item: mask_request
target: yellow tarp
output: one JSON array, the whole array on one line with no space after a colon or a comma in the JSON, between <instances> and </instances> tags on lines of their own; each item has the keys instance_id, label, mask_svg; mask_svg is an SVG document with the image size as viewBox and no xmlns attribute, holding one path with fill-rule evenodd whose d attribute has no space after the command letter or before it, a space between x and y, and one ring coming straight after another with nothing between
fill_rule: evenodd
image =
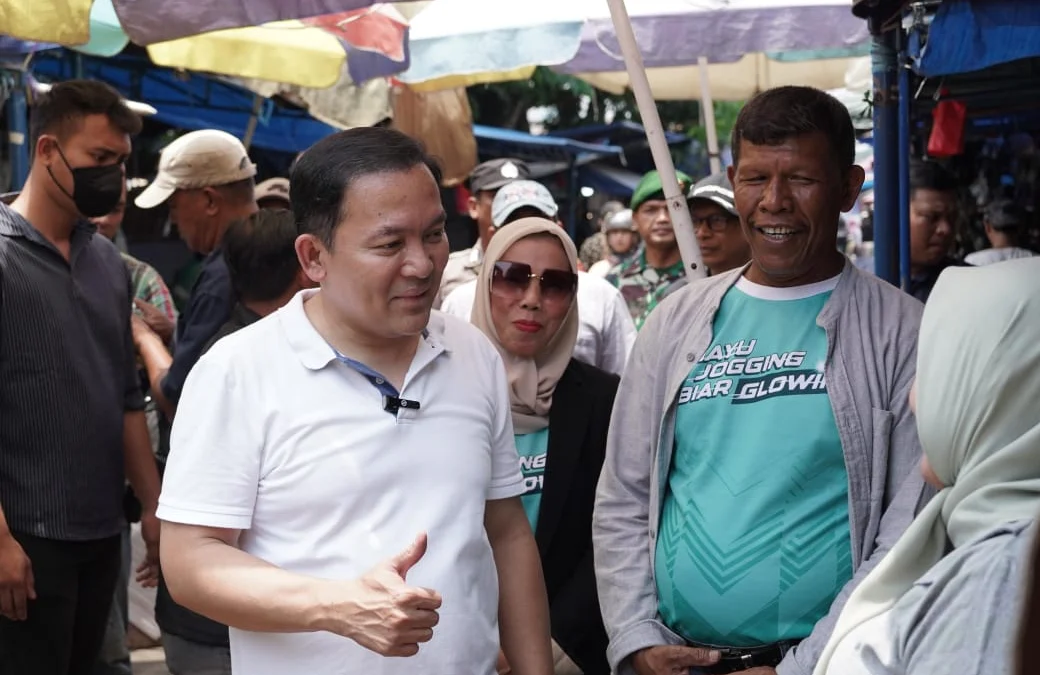
<instances>
[{"instance_id":1,"label":"yellow tarp","mask_svg":"<svg viewBox=\"0 0 1040 675\"><path fill-rule=\"evenodd\" d=\"M153 62L161 66L206 72L222 73L242 77L268 80L316 88L330 87L338 81L346 56L342 46L333 35L319 28L307 26L297 20L267 23L261 26L223 30L151 45L147 49Z\"/></svg>"},{"instance_id":2,"label":"yellow tarp","mask_svg":"<svg viewBox=\"0 0 1040 675\"><path fill-rule=\"evenodd\" d=\"M0 34L8 35L22 40L53 42L68 45L80 45L88 42L90 35L90 11L94 0L0 0Z\"/></svg>"}]
</instances>

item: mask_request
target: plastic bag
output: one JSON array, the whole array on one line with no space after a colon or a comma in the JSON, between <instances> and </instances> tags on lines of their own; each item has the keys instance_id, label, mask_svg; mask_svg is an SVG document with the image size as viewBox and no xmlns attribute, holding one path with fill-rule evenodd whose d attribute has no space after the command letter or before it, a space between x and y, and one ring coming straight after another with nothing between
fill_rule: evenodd
<instances>
[{"instance_id":1,"label":"plastic bag","mask_svg":"<svg viewBox=\"0 0 1040 675\"><path fill-rule=\"evenodd\" d=\"M964 150L965 130L967 107L963 102L951 100L943 100L932 110L933 124L927 147L927 154L932 157L949 157L962 154Z\"/></svg>"}]
</instances>

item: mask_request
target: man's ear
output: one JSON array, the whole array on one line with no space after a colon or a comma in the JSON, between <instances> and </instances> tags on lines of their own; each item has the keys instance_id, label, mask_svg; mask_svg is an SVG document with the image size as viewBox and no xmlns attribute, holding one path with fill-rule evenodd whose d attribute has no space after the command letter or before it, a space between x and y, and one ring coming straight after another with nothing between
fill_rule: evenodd
<instances>
[{"instance_id":1,"label":"man's ear","mask_svg":"<svg viewBox=\"0 0 1040 675\"><path fill-rule=\"evenodd\" d=\"M467 208L469 217L476 221L479 215L478 203L477 199L475 195L471 195L467 201Z\"/></svg>"},{"instance_id":2,"label":"man's ear","mask_svg":"<svg viewBox=\"0 0 1040 675\"><path fill-rule=\"evenodd\" d=\"M849 168L845 183L843 190L842 209L842 213L848 212L854 207L859 196L865 179L865 171L860 165L854 165Z\"/></svg>"},{"instance_id":3,"label":"man's ear","mask_svg":"<svg viewBox=\"0 0 1040 675\"><path fill-rule=\"evenodd\" d=\"M54 160L54 156L57 155L57 141L55 137L41 134L37 140L34 149L34 160L38 159L43 161L44 165L49 165Z\"/></svg>"},{"instance_id":4,"label":"man's ear","mask_svg":"<svg viewBox=\"0 0 1040 675\"><path fill-rule=\"evenodd\" d=\"M312 280L304 270L301 267L297 272L294 284L298 290L315 288L319 286L318 282Z\"/></svg>"},{"instance_id":5,"label":"man's ear","mask_svg":"<svg viewBox=\"0 0 1040 675\"><path fill-rule=\"evenodd\" d=\"M305 287L311 287L319 285L326 276L325 263L323 254L326 249L323 243L313 234L300 234L295 241L295 247L301 270L305 278Z\"/></svg>"},{"instance_id":6,"label":"man's ear","mask_svg":"<svg viewBox=\"0 0 1040 675\"><path fill-rule=\"evenodd\" d=\"M206 187L201 189L205 201L204 206L204 210L207 215L216 216L224 197L222 193L217 188L211 187Z\"/></svg>"}]
</instances>

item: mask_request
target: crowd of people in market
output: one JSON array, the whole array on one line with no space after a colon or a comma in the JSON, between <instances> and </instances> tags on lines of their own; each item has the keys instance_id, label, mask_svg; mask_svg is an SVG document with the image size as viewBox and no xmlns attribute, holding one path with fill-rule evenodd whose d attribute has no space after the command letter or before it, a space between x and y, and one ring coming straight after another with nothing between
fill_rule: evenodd
<instances>
[{"instance_id":1,"label":"crowd of people in market","mask_svg":"<svg viewBox=\"0 0 1040 675\"><path fill-rule=\"evenodd\" d=\"M328 136L296 158L289 176L256 184L256 168L240 140L219 130L190 131L167 146L137 208L167 207L181 239L204 260L185 309L178 314L162 276L115 245L127 203L125 163L142 122L115 91L96 81L58 83L34 103L31 125L32 168L23 190L0 208L0 675L121 675L131 672L126 646L127 584L157 586L155 613L170 674L695 675L899 675L1033 673L1040 665L1027 648L1031 613L1040 493L1040 258L1017 246L1027 215L999 196L984 211L991 248L958 261L950 256L960 185L939 163L918 160L911 169L911 284L901 290L853 264L838 248L838 218L855 205L864 180L848 110L830 95L807 86L766 89L743 106L732 132L733 166L698 179L678 173L707 276L693 275L680 253L660 173L645 174L627 204L610 202L599 212L599 232L577 246L563 226L554 196L519 158L495 158L472 169L468 207L479 234L474 247L450 253L438 164L417 141L391 128L357 128ZM148 554L131 570L130 521L138 521Z\"/></svg>"}]
</instances>

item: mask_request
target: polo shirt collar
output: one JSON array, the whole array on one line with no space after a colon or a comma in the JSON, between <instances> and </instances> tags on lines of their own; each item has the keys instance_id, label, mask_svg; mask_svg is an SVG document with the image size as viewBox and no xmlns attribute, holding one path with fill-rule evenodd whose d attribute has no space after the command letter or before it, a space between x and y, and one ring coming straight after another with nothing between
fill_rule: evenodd
<instances>
[{"instance_id":1,"label":"polo shirt collar","mask_svg":"<svg viewBox=\"0 0 1040 675\"><path fill-rule=\"evenodd\" d=\"M282 308L277 313L288 343L304 367L313 370L320 370L337 360L336 352L317 331L305 313L304 302L318 293L320 289L307 289L299 292ZM430 361L441 353L450 351L444 341L444 326L443 317L434 312L427 327L423 332L422 339L426 352L422 357ZM421 357L417 351L417 358Z\"/></svg>"},{"instance_id":2,"label":"polo shirt collar","mask_svg":"<svg viewBox=\"0 0 1040 675\"><path fill-rule=\"evenodd\" d=\"M0 204L0 236L21 237L58 252L54 246L26 219L22 215L6 204ZM89 221L81 218L76 223L71 234L70 241L71 251L70 260L74 259L82 248L88 244L97 232L96 226Z\"/></svg>"},{"instance_id":3,"label":"polo shirt collar","mask_svg":"<svg viewBox=\"0 0 1040 675\"><path fill-rule=\"evenodd\" d=\"M19 236L43 242L47 240L22 215L6 204L0 204L0 235L13 236ZM84 219L79 219L74 226L73 233L82 236L87 235L91 236L97 232L97 227L89 221Z\"/></svg>"}]
</instances>

